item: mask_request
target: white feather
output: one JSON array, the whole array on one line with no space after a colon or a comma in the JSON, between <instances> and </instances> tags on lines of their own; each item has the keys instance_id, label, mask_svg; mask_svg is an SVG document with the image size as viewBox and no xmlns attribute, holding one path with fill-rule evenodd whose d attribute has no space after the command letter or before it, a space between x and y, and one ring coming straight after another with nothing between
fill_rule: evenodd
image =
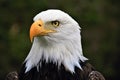
<instances>
[{"instance_id":1,"label":"white feather","mask_svg":"<svg viewBox=\"0 0 120 80\"><path fill-rule=\"evenodd\" d=\"M51 61L58 65L58 68L62 63L66 69L67 70L73 73L74 71L74 67L76 66L81 69L82 69L80 64L79 63L80 59L83 62L88 59L84 57L82 51L81 40L80 31L80 27L77 22L73 19L66 13L63 12L59 10L46 10L48 11L44 11L35 16L34 21L41 19L44 23L44 24L50 21L52 21L57 20L61 22L60 26L57 28L56 29L57 32L55 33L51 33L47 36L41 37L35 37L33 43L32 47L25 61L26 61L26 72L28 72L31 68L37 66L35 67L42 66L40 60L42 59L46 60L46 64L47 63ZM38 70L40 69L38 68L37 68ZM47 26L49 26L48 24Z\"/></svg>"}]
</instances>

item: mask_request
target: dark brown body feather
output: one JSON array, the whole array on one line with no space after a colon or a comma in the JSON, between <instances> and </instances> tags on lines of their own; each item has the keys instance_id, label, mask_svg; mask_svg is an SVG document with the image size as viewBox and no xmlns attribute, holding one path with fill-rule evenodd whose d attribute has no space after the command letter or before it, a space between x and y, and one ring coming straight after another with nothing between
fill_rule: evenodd
<instances>
[{"instance_id":1,"label":"dark brown body feather","mask_svg":"<svg viewBox=\"0 0 120 80\"><path fill-rule=\"evenodd\" d=\"M71 73L68 71L66 71L64 66L62 64L58 69L58 66L56 64L52 63L45 63L43 60L42 65L43 66L39 67L39 71L38 72L36 67L34 67L29 71L26 73L25 72L26 67L25 69L25 63L24 63L22 68L19 74L19 80L105 80L104 78L100 73L96 71L97 72L94 72L95 70L90 64L86 62L82 62L80 63L82 67L83 70L78 69L80 68L75 67L75 73ZM99 73L99 75L97 74Z\"/></svg>"}]
</instances>

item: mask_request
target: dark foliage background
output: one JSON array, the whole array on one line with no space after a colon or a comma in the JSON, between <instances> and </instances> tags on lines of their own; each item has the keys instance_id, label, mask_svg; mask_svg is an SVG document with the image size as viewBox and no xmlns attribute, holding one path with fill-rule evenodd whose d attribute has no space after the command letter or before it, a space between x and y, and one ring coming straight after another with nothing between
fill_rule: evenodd
<instances>
[{"instance_id":1,"label":"dark foliage background","mask_svg":"<svg viewBox=\"0 0 120 80\"><path fill-rule=\"evenodd\" d=\"M120 53L120 39L119 35L120 29L120 9L119 11L120 5L119 6L120 0L51 0L4 0L0 0L0 80L4 80L5 77L7 73L11 71L17 70L19 71L21 65L27 55L28 54L31 47L31 43L29 39L29 28L33 21L32 20L35 15L40 12L47 9L53 8L60 9L68 13L69 14L81 25L82 29L82 40L84 55L88 57L90 60L91 64L93 64L97 69L99 71L105 75L106 79L107 80L119 80L120 64L119 60L120 56L119 51Z\"/></svg>"}]
</instances>

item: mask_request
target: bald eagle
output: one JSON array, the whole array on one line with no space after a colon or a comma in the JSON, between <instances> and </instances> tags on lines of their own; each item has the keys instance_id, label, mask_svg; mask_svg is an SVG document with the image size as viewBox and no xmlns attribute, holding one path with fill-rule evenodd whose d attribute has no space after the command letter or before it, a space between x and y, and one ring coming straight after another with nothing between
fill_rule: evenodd
<instances>
[{"instance_id":1,"label":"bald eagle","mask_svg":"<svg viewBox=\"0 0 120 80\"><path fill-rule=\"evenodd\" d=\"M23 65L19 73L19 80L105 80L103 76L97 71L96 71L92 65L88 63L88 59L83 55L81 43L80 27L78 23L71 17L66 13L60 10L51 9L49 10L43 11L36 15L33 20L34 20L34 23L31 25L30 30L30 39L33 44L31 49L23 64Z\"/></svg>"}]
</instances>

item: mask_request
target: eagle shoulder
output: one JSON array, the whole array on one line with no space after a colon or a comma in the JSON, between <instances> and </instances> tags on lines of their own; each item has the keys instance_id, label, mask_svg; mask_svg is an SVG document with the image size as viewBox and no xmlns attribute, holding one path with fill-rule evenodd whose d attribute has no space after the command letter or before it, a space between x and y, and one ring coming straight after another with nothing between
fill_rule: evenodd
<instances>
[{"instance_id":1,"label":"eagle shoulder","mask_svg":"<svg viewBox=\"0 0 120 80\"><path fill-rule=\"evenodd\" d=\"M84 80L105 80L104 76L98 71L96 71L96 70L91 64L86 61L87 62L82 63L82 66L83 70L81 71L79 70L75 72L79 72L80 77L83 77Z\"/></svg>"}]
</instances>

